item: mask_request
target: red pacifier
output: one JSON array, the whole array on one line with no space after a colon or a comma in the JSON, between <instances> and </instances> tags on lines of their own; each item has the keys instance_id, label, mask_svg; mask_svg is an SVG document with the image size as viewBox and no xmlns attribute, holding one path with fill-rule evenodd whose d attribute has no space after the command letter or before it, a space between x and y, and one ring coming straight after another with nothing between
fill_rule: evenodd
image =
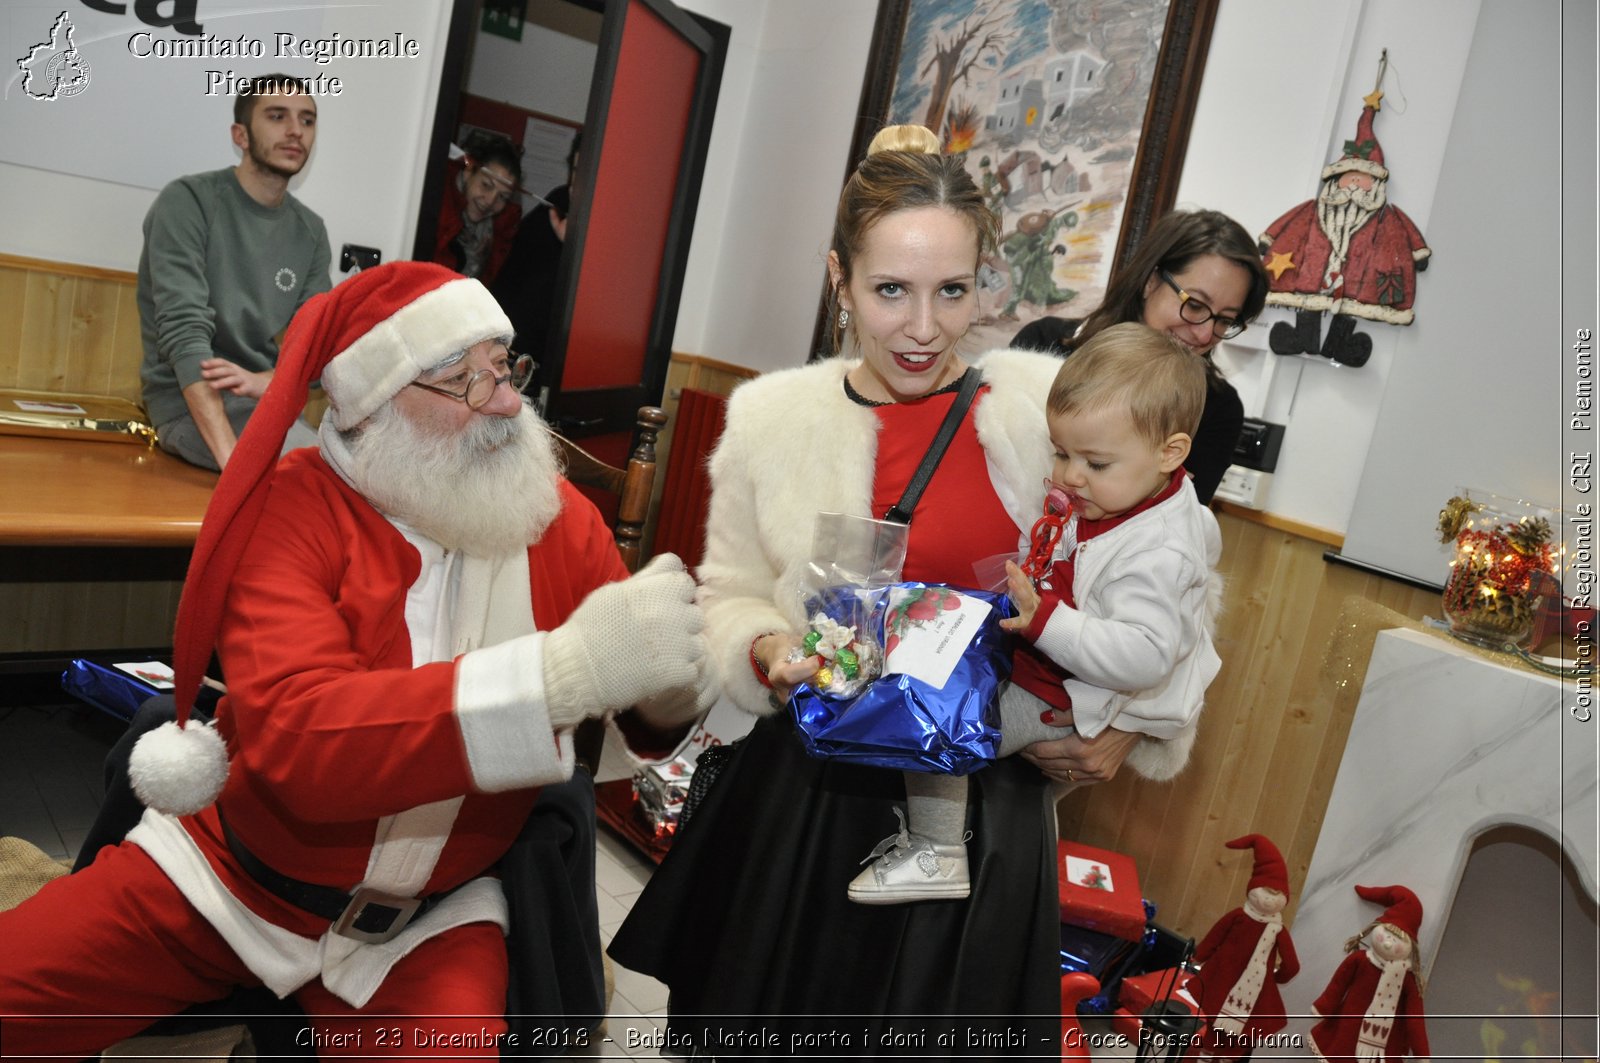
<instances>
[{"instance_id":1,"label":"red pacifier","mask_svg":"<svg viewBox=\"0 0 1600 1063\"><path fill-rule=\"evenodd\" d=\"M1048 570L1066 524L1071 515L1073 507L1073 497L1065 490L1046 477L1045 482L1044 514L1034 524L1030 533L1030 547L1028 555L1020 567L1036 584Z\"/></svg>"}]
</instances>

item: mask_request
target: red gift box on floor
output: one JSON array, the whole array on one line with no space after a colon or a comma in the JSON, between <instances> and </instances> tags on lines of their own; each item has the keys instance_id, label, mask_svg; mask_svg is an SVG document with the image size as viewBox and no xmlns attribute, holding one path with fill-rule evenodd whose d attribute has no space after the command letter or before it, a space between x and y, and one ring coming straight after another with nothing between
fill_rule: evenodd
<instances>
[{"instance_id":1,"label":"red gift box on floor","mask_svg":"<svg viewBox=\"0 0 1600 1063\"><path fill-rule=\"evenodd\" d=\"M1147 918L1133 860L1125 855L1061 839L1058 843L1058 885L1061 919L1063 923L1090 929L1131 941L1138 941L1144 933Z\"/></svg>"},{"instance_id":2,"label":"red gift box on floor","mask_svg":"<svg viewBox=\"0 0 1600 1063\"><path fill-rule=\"evenodd\" d=\"M1190 1017L1188 1022L1175 1023L1188 1045L1178 1058L1199 1058L1207 1041L1207 1027L1195 994L1199 990L1190 972L1167 968L1124 979L1120 984L1118 1008L1113 1017L1113 1028L1132 1042L1139 1043L1141 1018L1160 1001L1169 1001L1165 1010L1179 1018Z\"/></svg>"}]
</instances>

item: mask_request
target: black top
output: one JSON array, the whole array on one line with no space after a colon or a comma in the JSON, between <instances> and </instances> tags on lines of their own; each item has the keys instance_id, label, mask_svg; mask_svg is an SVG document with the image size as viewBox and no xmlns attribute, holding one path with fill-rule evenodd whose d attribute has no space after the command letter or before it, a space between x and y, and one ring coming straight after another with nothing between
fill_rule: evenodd
<instances>
[{"instance_id":1,"label":"black top","mask_svg":"<svg viewBox=\"0 0 1600 1063\"><path fill-rule=\"evenodd\" d=\"M545 383L546 344L552 318L557 311L561 293L557 286L563 243L550 226L550 208L540 204L523 218L504 263L491 286L491 291L511 321L515 334L513 349L519 353L531 355L541 366L537 380L525 390L536 394L539 383ZM567 190L564 186L550 192L547 199L563 212L568 202Z\"/></svg>"},{"instance_id":2,"label":"black top","mask_svg":"<svg viewBox=\"0 0 1600 1063\"><path fill-rule=\"evenodd\" d=\"M1216 370L1207 358L1207 397L1185 467L1192 476L1197 495L1201 504L1209 504L1226 470L1231 463L1242 430L1244 415L1242 403L1237 392ZM1012 347L1067 356L1074 350L1073 338L1082 320L1043 317L1023 327L1012 340Z\"/></svg>"}]
</instances>

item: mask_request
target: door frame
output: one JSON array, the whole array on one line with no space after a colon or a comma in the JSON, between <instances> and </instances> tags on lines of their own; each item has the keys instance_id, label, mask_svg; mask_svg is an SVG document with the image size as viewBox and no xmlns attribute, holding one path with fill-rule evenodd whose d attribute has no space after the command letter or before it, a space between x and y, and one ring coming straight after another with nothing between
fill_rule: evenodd
<instances>
[{"instance_id":1,"label":"door frame","mask_svg":"<svg viewBox=\"0 0 1600 1063\"><path fill-rule=\"evenodd\" d=\"M554 381L545 413L557 430L578 437L633 430L638 407L661 403L671 356L671 349L730 32L728 26L683 10L667 0L606 0L597 66L584 127L578 181L583 193L573 207L576 238L569 238L564 248L558 284L568 297L552 322L552 342L547 348L545 380ZM561 392L558 385L565 368L578 273L582 261L591 199L587 190L595 188L604 145L606 118L625 25L625 8L633 2L642 5L704 51L693 95L659 273L659 285L643 361L643 377L637 385Z\"/></svg>"},{"instance_id":2,"label":"door frame","mask_svg":"<svg viewBox=\"0 0 1600 1063\"><path fill-rule=\"evenodd\" d=\"M568 0L604 14L576 178L581 191L571 205L572 229L564 247L557 282L568 296L553 318L541 379L558 383L564 370L586 222L603 150L606 119L628 3L640 3L700 48L704 53L693 95L659 275L660 280L645 353L643 379L636 385L563 393L553 384L545 414L565 434L579 437L633 429L638 407L661 404L670 363L672 342L731 29L724 24L684 10L666 0ZM454 0L413 250L414 259L430 260L446 181L445 167L435 162L446 158L459 113L463 77L473 43L479 0Z\"/></svg>"}]
</instances>

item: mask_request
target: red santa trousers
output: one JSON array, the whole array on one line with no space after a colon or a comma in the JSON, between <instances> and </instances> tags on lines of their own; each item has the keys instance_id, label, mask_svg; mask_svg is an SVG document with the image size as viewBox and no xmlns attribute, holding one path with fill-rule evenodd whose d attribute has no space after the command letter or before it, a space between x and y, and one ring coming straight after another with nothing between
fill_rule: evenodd
<instances>
[{"instance_id":1,"label":"red santa trousers","mask_svg":"<svg viewBox=\"0 0 1600 1063\"><path fill-rule=\"evenodd\" d=\"M142 849L126 843L102 851L90 868L56 880L18 908L0 915L0 1031L7 1059L39 1055L86 1057L148 1026L151 1016L174 1014L195 1003L222 999L235 987L261 984ZM498 1058L495 1036L506 1031L507 958L503 934L494 924L474 922L426 940L394 966L374 997L361 1009L352 1008L314 981L296 992L295 999L308 1016L319 1056Z\"/></svg>"}]
</instances>

